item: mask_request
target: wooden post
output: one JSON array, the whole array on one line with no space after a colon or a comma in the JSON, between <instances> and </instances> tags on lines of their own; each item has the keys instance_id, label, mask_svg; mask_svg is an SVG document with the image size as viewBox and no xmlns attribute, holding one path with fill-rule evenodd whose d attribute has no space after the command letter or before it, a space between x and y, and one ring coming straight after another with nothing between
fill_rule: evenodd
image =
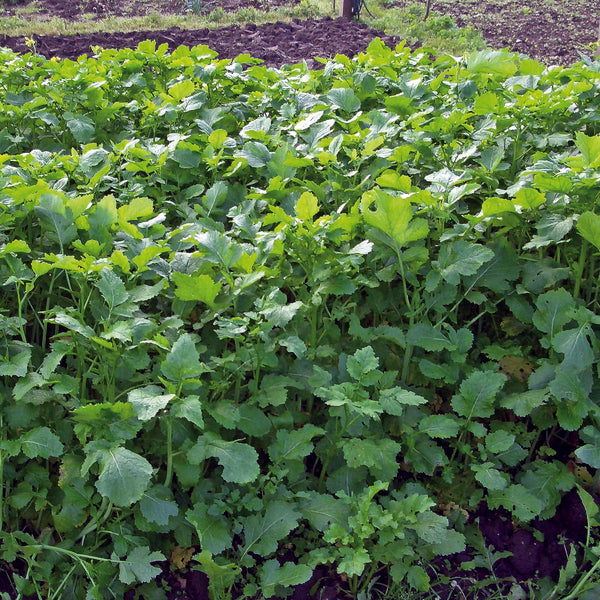
<instances>
[{"instance_id":1,"label":"wooden post","mask_svg":"<svg viewBox=\"0 0 600 600\"><path fill-rule=\"evenodd\" d=\"M341 0L340 5L340 12L339 16L343 18L352 19L353 13L352 15L353 5L353 0Z\"/></svg>"}]
</instances>

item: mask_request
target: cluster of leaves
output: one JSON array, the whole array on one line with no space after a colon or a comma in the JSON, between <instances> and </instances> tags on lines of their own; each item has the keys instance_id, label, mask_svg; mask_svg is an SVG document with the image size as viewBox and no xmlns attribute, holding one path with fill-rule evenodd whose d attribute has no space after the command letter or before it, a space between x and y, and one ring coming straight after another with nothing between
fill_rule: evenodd
<instances>
[{"instance_id":1,"label":"cluster of leaves","mask_svg":"<svg viewBox=\"0 0 600 600\"><path fill-rule=\"evenodd\" d=\"M316 72L301 64L272 71L246 56L219 61L208 47L179 48L171 54L152 43L71 62L1 51L0 92L0 377L1 559L24 567L13 575L17 592L47 598L120 598L134 585L140 597L163 598L152 582L169 556L171 569L196 567L209 575L213 595L234 585L240 594L272 596L308 579L316 565L332 565L357 593L383 567L393 580L428 589L427 560L466 548L464 522L440 514L439 505L506 507L521 522L553 515L563 493L577 485L592 485L591 473L600 467L598 390L600 216L595 215L600 176L600 70L596 63L556 69L505 53L486 51L461 59L388 49L377 40L353 61L340 55ZM569 469L555 442L566 432L577 432L577 469Z\"/></svg>"}]
</instances>

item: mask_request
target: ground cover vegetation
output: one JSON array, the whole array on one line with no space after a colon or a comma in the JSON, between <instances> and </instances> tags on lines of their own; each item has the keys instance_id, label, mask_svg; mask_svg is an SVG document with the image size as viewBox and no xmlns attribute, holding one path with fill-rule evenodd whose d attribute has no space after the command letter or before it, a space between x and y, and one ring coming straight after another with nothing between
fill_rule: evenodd
<instances>
[{"instance_id":1,"label":"ground cover vegetation","mask_svg":"<svg viewBox=\"0 0 600 600\"><path fill-rule=\"evenodd\" d=\"M599 64L588 61L564 69L503 52L486 50L461 58L388 48L377 40L354 60L340 55L312 71L304 64L269 70L250 57L219 61L208 47L180 48L171 53L149 41L132 50L104 50L95 58L62 61L0 51L0 263L1 289L0 536L6 598L163 598L191 572L204 577L207 597L283 597L303 585L303 597L322 597L322 582L333 578L335 595L415 597L442 597L595 598L598 593L597 505L600 432L598 361L600 216L596 215L600 159ZM577 535L550 524L567 499L583 515ZM503 580L502 569L518 551L539 561ZM484 538L488 516L515 532L508 537ZM541 563L539 548L558 561Z\"/></svg>"}]
</instances>

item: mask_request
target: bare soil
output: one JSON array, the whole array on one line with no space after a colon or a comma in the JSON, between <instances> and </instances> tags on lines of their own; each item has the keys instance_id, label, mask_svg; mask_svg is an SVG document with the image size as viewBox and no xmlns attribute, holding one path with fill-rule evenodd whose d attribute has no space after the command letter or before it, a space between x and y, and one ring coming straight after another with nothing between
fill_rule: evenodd
<instances>
[{"instance_id":1,"label":"bare soil","mask_svg":"<svg viewBox=\"0 0 600 600\"><path fill-rule=\"evenodd\" d=\"M39 54L69 58L91 53L91 46L110 47L132 46L145 39L154 39L160 43L167 42L172 49L181 44L191 45L208 44L223 58L233 58L243 52L264 60L269 67L290 64L306 59L311 67L318 66L313 57L329 58L339 53L351 56L364 49L375 36L380 35L388 45L394 46L398 40L357 23L331 18L317 21L312 19L294 21L290 26L279 23L257 26L231 26L217 29L145 31L124 34L110 33L67 36L32 36ZM600 20L598 0L502 0L432 0L432 10L452 16L459 26L471 25L480 32L491 47L511 49L550 64L568 64L580 60L580 51L589 55L594 52L590 45L598 41L598 27ZM185 0L24 0L0 0L0 16L19 15L22 19L47 20L57 17L70 21L153 14L180 14L186 10ZM301 0L197 0L205 13L217 8L227 12L250 7L267 10L275 7L295 4ZM0 44L21 52L28 52L24 37L14 37L0 30ZM408 6L416 0L392 0L389 6Z\"/></svg>"},{"instance_id":2,"label":"bare soil","mask_svg":"<svg viewBox=\"0 0 600 600\"><path fill-rule=\"evenodd\" d=\"M249 24L241 26L230 26L217 29L184 30L176 28L159 31L146 31L119 33L76 34L72 36L31 36L35 41L36 51L41 55L75 59L82 54L91 54L91 47L113 48L134 47L140 42L149 39L156 40L157 44L167 43L172 50L181 45L208 45L219 54L219 58L233 58L246 53L263 60L267 66L279 67L285 64L295 64L305 59L311 68L320 66L314 57L329 58L339 54L352 56L365 49L375 36L380 36L390 46L394 47L399 40L382 34L358 22L327 18L320 20L295 20L289 24L281 22L261 25ZM0 35L0 44L24 53L29 51L24 37L10 37Z\"/></svg>"},{"instance_id":3,"label":"bare soil","mask_svg":"<svg viewBox=\"0 0 600 600\"><path fill-rule=\"evenodd\" d=\"M513 51L522 53L548 64L570 64L579 60L581 51L590 55L589 45L598 41L600 20L600 2L596 0L500 0L432 0L431 10L452 16L458 26L471 26L481 33L488 45L495 48L508 48ZM395 4L399 6L408 6L416 0L398 0Z\"/></svg>"}]
</instances>

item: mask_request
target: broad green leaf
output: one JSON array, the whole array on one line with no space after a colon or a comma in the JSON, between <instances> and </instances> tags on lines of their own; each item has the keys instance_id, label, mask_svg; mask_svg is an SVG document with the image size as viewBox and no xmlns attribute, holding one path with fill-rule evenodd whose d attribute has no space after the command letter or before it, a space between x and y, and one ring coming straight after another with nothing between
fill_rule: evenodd
<instances>
[{"instance_id":1,"label":"broad green leaf","mask_svg":"<svg viewBox=\"0 0 600 600\"><path fill-rule=\"evenodd\" d=\"M227 519L217 513L211 512L211 508L202 503L196 502L193 507L186 512L186 519L196 529L202 548L209 551L213 555L218 555L232 546L232 535L231 526Z\"/></svg>"},{"instance_id":2,"label":"broad green leaf","mask_svg":"<svg viewBox=\"0 0 600 600\"><path fill-rule=\"evenodd\" d=\"M297 301L287 304L276 304L260 311L260 313L264 316L266 320L276 327L285 327L293 318L304 305L301 301Z\"/></svg>"},{"instance_id":3,"label":"broad green leaf","mask_svg":"<svg viewBox=\"0 0 600 600\"><path fill-rule=\"evenodd\" d=\"M515 74L518 69L518 64L516 59L506 52L487 49L466 55L466 68L470 74L475 74L496 75L500 77L507 78Z\"/></svg>"},{"instance_id":4,"label":"broad green leaf","mask_svg":"<svg viewBox=\"0 0 600 600\"><path fill-rule=\"evenodd\" d=\"M143 457L123 447L116 447L100 451L100 470L98 479L95 484L98 491L102 496L107 497L115 506L126 507L141 499L149 484L153 471L152 465Z\"/></svg>"},{"instance_id":5,"label":"broad green leaf","mask_svg":"<svg viewBox=\"0 0 600 600\"><path fill-rule=\"evenodd\" d=\"M239 151L237 155L246 159L249 166L255 168L265 167L271 160L271 153L267 147L260 142L250 141L244 144L242 150Z\"/></svg>"},{"instance_id":6,"label":"broad green leaf","mask_svg":"<svg viewBox=\"0 0 600 600\"><path fill-rule=\"evenodd\" d=\"M579 458L586 464L596 469L600 469L600 431L592 426L585 426L579 433L580 438L586 443L575 451L575 455Z\"/></svg>"},{"instance_id":7,"label":"broad green leaf","mask_svg":"<svg viewBox=\"0 0 600 600\"><path fill-rule=\"evenodd\" d=\"M458 285L460 282L460 276L467 276L474 275L482 265L488 262L494 258L494 251L488 247L460 240L449 244L442 244L440 251L440 256L438 261L433 261L433 264L439 271L444 280L453 285Z\"/></svg>"},{"instance_id":8,"label":"broad green leaf","mask_svg":"<svg viewBox=\"0 0 600 600\"><path fill-rule=\"evenodd\" d=\"M577 221L576 227L581 236L590 243L600 250L600 216L597 215L587 210L586 212L582 213ZM600 139L599 135L597 139Z\"/></svg>"},{"instance_id":9,"label":"broad green leaf","mask_svg":"<svg viewBox=\"0 0 600 600\"><path fill-rule=\"evenodd\" d=\"M495 145L481 152L481 156L479 162L489 173L493 173L497 169L505 155L505 150L499 145ZM507 199L506 201L508 203L506 206L510 205L510 208L506 208L505 210L513 210L512 204ZM505 200L505 199L495 198L493 200ZM483 210L484 215L486 214L485 207ZM496 212L503 212L501 209ZM484 206L486 201L483 202Z\"/></svg>"},{"instance_id":10,"label":"broad green leaf","mask_svg":"<svg viewBox=\"0 0 600 600\"><path fill-rule=\"evenodd\" d=\"M523 274L522 281L525 288L529 291L536 295L541 294L546 288L553 287L560 281L570 277L572 272L570 268L560 267L551 258L545 258L540 260L526 262L523 266Z\"/></svg>"},{"instance_id":11,"label":"broad green leaf","mask_svg":"<svg viewBox=\"0 0 600 600\"><path fill-rule=\"evenodd\" d=\"M543 502L536 494L531 492L524 486L520 484L513 484L502 490L489 491L487 498L488 506L493 509L503 507L512 512L515 517L521 521L525 522L529 522L541 513L543 508Z\"/></svg>"},{"instance_id":12,"label":"broad green leaf","mask_svg":"<svg viewBox=\"0 0 600 600\"><path fill-rule=\"evenodd\" d=\"M347 112L352 113L360 110L361 104L354 92L351 88L340 87L336 87L327 92L326 97L333 106L338 107Z\"/></svg>"},{"instance_id":13,"label":"broad green leaf","mask_svg":"<svg viewBox=\"0 0 600 600\"><path fill-rule=\"evenodd\" d=\"M309 566L302 564L295 564L291 562L285 562L281 567L277 559L272 559L261 565L260 572L261 593L266 598L272 597L275 593L276 586L280 586L287 588L304 583L310 579L313 570Z\"/></svg>"},{"instance_id":14,"label":"broad green leaf","mask_svg":"<svg viewBox=\"0 0 600 600\"><path fill-rule=\"evenodd\" d=\"M48 427L37 427L21 437L20 443L22 452L29 458L42 458L47 459L52 456L57 457L63 455L64 447L58 436L51 431Z\"/></svg>"},{"instance_id":15,"label":"broad green leaf","mask_svg":"<svg viewBox=\"0 0 600 600\"><path fill-rule=\"evenodd\" d=\"M402 448L400 444L390 439L374 439L370 438L364 439L355 438L342 441L342 449L348 465L353 468L362 466L366 466L375 477L387 481L392 480L397 474L399 467L396 457Z\"/></svg>"},{"instance_id":16,"label":"broad green leaf","mask_svg":"<svg viewBox=\"0 0 600 600\"><path fill-rule=\"evenodd\" d=\"M173 404L172 413L175 417L182 418L194 424L202 430L204 427L204 422L202 410L202 403L198 395L191 395L176 400Z\"/></svg>"},{"instance_id":17,"label":"broad green leaf","mask_svg":"<svg viewBox=\"0 0 600 600\"><path fill-rule=\"evenodd\" d=\"M558 352L564 355L562 366L564 368L572 367L578 371L594 362L594 353L589 340L594 335L588 323L584 323L577 328L561 331L555 335L552 341L552 347Z\"/></svg>"},{"instance_id":18,"label":"broad green leaf","mask_svg":"<svg viewBox=\"0 0 600 600\"><path fill-rule=\"evenodd\" d=\"M100 278L96 285L102 295L107 303L111 311L116 307L130 299L124 284L118 275L108 268L102 269Z\"/></svg>"},{"instance_id":19,"label":"broad green leaf","mask_svg":"<svg viewBox=\"0 0 600 600\"><path fill-rule=\"evenodd\" d=\"M383 188L388 188L398 190L407 193L411 191L411 178L405 175L401 175L394 170L388 169L381 174L376 180L378 185Z\"/></svg>"},{"instance_id":20,"label":"broad green leaf","mask_svg":"<svg viewBox=\"0 0 600 600\"><path fill-rule=\"evenodd\" d=\"M569 292L562 288L550 291L539 296L536 302L536 311L533 316L533 324L541 331L549 334L551 339L557 333L572 319L572 312L575 305L575 301Z\"/></svg>"},{"instance_id":21,"label":"broad green leaf","mask_svg":"<svg viewBox=\"0 0 600 600\"><path fill-rule=\"evenodd\" d=\"M61 250L68 244L74 240L77 235L77 229L74 223L73 216L71 209L66 206L62 198L56 194L47 193L41 196L35 210L48 230L47 234L50 240L57 242L60 246Z\"/></svg>"},{"instance_id":22,"label":"broad green leaf","mask_svg":"<svg viewBox=\"0 0 600 600\"><path fill-rule=\"evenodd\" d=\"M431 415L424 418L419 421L418 428L420 432L425 434L432 438L437 438L448 439L456 436L460 428L461 424L456 418L450 415L443 415Z\"/></svg>"},{"instance_id":23,"label":"broad green leaf","mask_svg":"<svg viewBox=\"0 0 600 600\"><path fill-rule=\"evenodd\" d=\"M571 366L565 366L561 365L556 371L555 378L550 382L549 390L556 400L564 400L571 404L578 404L582 410L586 405L588 397L591 391L591 379L589 376L589 367L587 371L588 376L584 376L586 371L581 371ZM559 402L559 408L565 404L564 402ZM567 429L572 430L572 427L566 427Z\"/></svg>"},{"instance_id":24,"label":"broad green leaf","mask_svg":"<svg viewBox=\"0 0 600 600\"><path fill-rule=\"evenodd\" d=\"M541 192L553 192L567 194L572 190L573 184L571 178L565 175L559 175L555 173L538 172L534 176L534 184ZM560 218L561 215L553 215Z\"/></svg>"},{"instance_id":25,"label":"broad green leaf","mask_svg":"<svg viewBox=\"0 0 600 600\"><path fill-rule=\"evenodd\" d=\"M454 395L451 401L452 406L459 415L465 417L469 420L476 418L489 418L494 412L494 406L496 395L505 384L506 378L503 374L494 372L476 371L461 383L458 395Z\"/></svg>"},{"instance_id":26,"label":"broad green leaf","mask_svg":"<svg viewBox=\"0 0 600 600\"><path fill-rule=\"evenodd\" d=\"M388 414L396 416L402 416L405 406L418 406L427 403L427 399L411 391L398 387L393 388L387 389L381 391L379 400L382 409Z\"/></svg>"},{"instance_id":27,"label":"broad green leaf","mask_svg":"<svg viewBox=\"0 0 600 600\"><path fill-rule=\"evenodd\" d=\"M284 347L290 352L296 355L296 357L301 358L306 353L307 347L304 341L295 335L290 335L278 338L279 344Z\"/></svg>"},{"instance_id":28,"label":"broad green leaf","mask_svg":"<svg viewBox=\"0 0 600 600\"><path fill-rule=\"evenodd\" d=\"M454 384L458 380L460 371L458 363L448 363L434 362L424 358L419 361L419 369L428 379L440 379L450 384Z\"/></svg>"},{"instance_id":29,"label":"broad green leaf","mask_svg":"<svg viewBox=\"0 0 600 600\"><path fill-rule=\"evenodd\" d=\"M506 488L509 483L510 479L508 475L499 471L492 462L486 462L479 465L472 465L471 469L475 474L475 479L484 486L487 490L501 490Z\"/></svg>"},{"instance_id":30,"label":"broad green leaf","mask_svg":"<svg viewBox=\"0 0 600 600\"><path fill-rule=\"evenodd\" d=\"M140 546L133 549L127 556L125 560L120 560L115 556L112 557L119 565L119 580L126 585L130 585L137 581L143 583L149 582L161 573L161 568L155 566L151 563L165 561L166 559L162 553L157 551L151 552L148 546Z\"/></svg>"},{"instance_id":31,"label":"broad green leaf","mask_svg":"<svg viewBox=\"0 0 600 600\"><path fill-rule=\"evenodd\" d=\"M499 108L503 105L503 101L501 97L491 91L487 91L477 96L473 105L473 112L478 115L487 115L493 113L497 113Z\"/></svg>"},{"instance_id":32,"label":"broad green leaf","mask_svg":"<svg viewBox=\"0 0 600 600\"><path fill-rule=\"evenodd\" d=\"M366 347L358 350L351 356L348 357L346 367L348 372L352 378L358 381L362 381L363 377L378 368L379 364L379 360L375 354L371 346L366 346Z\"/></svg>"},{"instance_id":33,"label":"broad green leaf","mask_svg":"<svg viewBox=\"0 0 600 600\"><path fill-rule=\"evenodd\" d=\"M541 248L561 242L572 229L574 221L573 217L552 213L543 216L541 220L537 223L536 227L538 234L532 237L531 241L522 246L524 250Z\"/></svg>"},{"instance_id":34,"label":"broad green leaf","mask_svg":"<svg viewBox=\"0 0 600 600\"><path fill-rule=\"evenodd\" d=\"M267 556L277 550L278 543L284 539L293 530L298 526L298 520L301 515L293 505L276 499L268 504L263 514L253 515L245 519L243 525L243 532L245 543L242 558L249 552L263 556Z\"/></svg>"},{"instance_id":35,"label":"broad green leaf","mask_svg":"<svg viewBox=\"0 0 600 600\"><path fill-rule=\"evenodd\" d=\"M297 460L302 460L313 451L314 447L313 438L324 434L326 431L309 423L299 429L291 430L282 429L276 432L276 441L269 448L269 454L273 463L276 464L282 461Z\"/></svg>"},{"instance_id":36,"label":"broad green leaf","mask_svg":"<svg viewBox=\"0 0 600 600\"><path fill-rule=\"evenodd\" d=\"M453 344L445 333L425 323L417 323L410 328L406 338L408 343L422 348L428 351L440 351L445 349L456 350L456 346Z\"/></svg>"},{"instance_id":37,"label":"broad green leaf","mask_svg":"<svg viewBox=\"0 0 600 600\"><path fill-rule=\"evenodd\" d=\"M197 301L202 302L213 308L215 307L215 299L222 288L222 283L216 282L207 274L191 275L178 272L174 272L172 276L173 281L176 285L175 295L180 299L186 301Z\"/></svg>"},{"instance_id":38,"label":"broad green leaf","mask_svg":"<svg viewBox=\"0 0 600 600\"><path fill-rule=\"evenodd\" d=\"M445 556L465 551L466 542L465 537L462 533L452 529L446 529L440 533L440 537L433 542L430 542L430 548L435 555Z\"/></svg>"},{"instance_id":39,"label":"broad green leaf","mask_svg":"<svg viewBox=\"0 0 600 600\"><path fill-rule=\"evenodd\" d=\"M243 247L232 241L230 237L215 230L211 230L203 233L196 234L194 238L198 244L205 252L205 258L210 262L230 269L239 259L243 253Z\"/></svg>"},{"instance_id":40,"label":"broad green leaf","mask_svg":"<svg viewBox=\"0 0 600 600\"><path fill-rule=\"evenodd\" d=\"M585 166L592 169L600 167L600 135L592 136L588 136L581 132L576 133L576 140L575 144L582 154L584 159Z\"/></svg>"},{"instance_id":41,"label":"broad green leaf","mask_svg":"<svg viewBox=\"0 0 600 600\"><path fill-rule=\"evenodd\" d=\"M202 203L207 212L206 212L205 216L210 216L213 211L214 210L223 205L228 195L230 189L227 183L223 181L217 181L207 191L205 195L202 199Z\"/></svg>"},{"instance_id":42,"label":"broad green leaf","mask_svg":"<svg viewBox=\"0 0 600 600\"><path fill-rule=\"evenodd\" d=\"M499 406L512 410L516 416L523 418L529 416L535 408L537 408L547 402L550 393L545 389L535 389L511 394L501 399Z\"/></svg>"},{"instance_id":43,"label":"broad green leaf","mask_svg":"<svg viewBox=\"0 0 600 600\"><path fill-rule=\"evenodd\" d=\"M473 276L468 276L464 279L464 283L467 287L467 293L473 289L485 287L499 294L503 294L514 287L514 281L518 279L520 272L520 267L518 257L513 248L507 243L501 241L497 243L490 243L487 247L494 252L494 257L482 265Z\"/></svg>"},{"instance_id":44,"label":"broad green leaf","mask_svg":"<svg viewBox=\"0 0 600 600\"><path fill-rule=\"evenodd\" d=\"M429 228L427 220L418 218L413 220L413 211L410 201L406 198L394 197L378 188L375 188L363 194L360 205L363 216L367 224L387 234L395 243L400 248L412 242L425 238L428 234Z\"/></svg>"},{"instance_id":45,"label":"broad green leaf","mask_svg":"<svg viewBox=\"0 0 600 600\"><path fill-rule=\"evenodd\" d=\"M27 373L32 354L31 348L25 348L24 350L19 352L8 360L3 360L4 357L0 357L0 376L6 376L25 377Z\"/></svg>"},{"instance_id":46,"label":"broad green leaf","mask_svg":"<svg viewBox=\"0 0 600 600\"><path fill-rule=\"evenodd\" d=\"M597 504L593 496L585 490L578 485L577 487L577 491L585 510L588 522L589 523L593 523L595 519L594 518L600 511L600 509Z\"/></svg>"},{"instance_id":47,"label":"broad green leaf","mask_svg":"<svg viewBox=\"0 0 600 600\"><path fill-rule=\"evenodd\" d=\"M163 388L155 385L151 385L133 390L128 394L128 401L133 405L134 413L139 420L144 421L152 419L160 410L164 409L167 405L175 396L174 394L163 394Z\"/></svg>"},{"instance_id":48,"label":"broad green leaf","mask_svg":"<svg viewBox=\"0 0 600 600\"><path fill-rule=\"evenodd\" d=\"M95 234L100 233L103 228L107 228L118 221L118 214L116 204L116 199L111 195L106 195L97 204L96 202L93 212L89 215L88 220L90 227L90 234L94 235Z\"/></svg>"},{"instance_id":49,"label":"broad green leaf","mask_svg":"<svg viewBox=\"0 0 600 600\"><path fill-rule=\"evenodd\" d=\"M223 479L228 482L244 484L254 481L259 474L258 455L255 449L247 444L235 441L228 441L217 438L214 434L207 434L200 437L197 443L187 452L188 460L193 464L198 464L210 457L216 458L223 469Z\"/></svg>"},{"instance_id":50,"label":"broad green leaf","mask_svg":"<svg viewBox=\"0 0 600 600\"><path fill-rule=\"evenodd\" d=\"M448 518L428 510L423 512L418 513L416 522L407 524L407 527L415 531L422 540L428 543L437 543L443 538L448 530Z\"/></svg>"},{"instance_id":51,"label":"broad green leaf","mask_svg":"<svg viewBox=\"0 0 600 600\"><path fill-rule=\"evenodd\" d=\"M160 485L156 485L144 492L139 504L140 510L142 514L149 522L158 524L160 526L167 525L169 518L177 516L178 512L178 508L177 504L173 499L172 491Z\"/></svg>"},{"instance_id":52,"label":"broad green leaf","mask_svg":"<svg viewBox=\"0 0 600 600\"><path fill-rule=\"evenodd\" d=\"M279 406L283 404L287 401L288 387L294 383L292 379L288 377L280 375L269 374L262 379L259 391L255 397L259 405L264 408L268 406Z\"/></svg>"},{"instance_id":53,"label":"broad green leaf","mask_svg":"<svg viewBox=\"0 0 600 600\"><path fill-rule=\"evenodd\" d=\"M214 561L211 554L208 550L203 550L198 554L194 555L194 560L198 561L201 565L200 570L206 574L211 582L219 589L223 589L232 586L241 569L239 565L231 563L225 564L219 564Z\"/></svg>"},{"instance_id":54,"label":"broad green leaf","mask_svg":"<svg viewBox=\"0 0 600 600\"><path fill-rule=\"evenodd\" d=\"M342 527L346 525L350 509L348 505L340 499L328 494L322 494L312 491L306 492L298 492L297 496L303 499L300 504L299 509L303 517L308 520L311 525L320 532L324 532L330 525L336 523Z\"/></svg>"},{"instance_id":55,"label":"broad green leaf","mask_svg":"<svg viewBox=\"0 0 600 600\"><path fill-rule=\"evenodd\" d=\"M174 344L166 358L161 364L161 373L168 379L175 382L182 383L187 380L196 378L206 371L206 367L199 361L199 355L192 337L190 334L182 334Z\"/></svg>"},{"instance_id":56,"label":"broad green leaf","mask_svg":"<svg viewBox=\"0 0 600 600\"><path fill-rule=\"evenodd\" d=\"M262 410L257 407L245 403L239 406L239 419L236 425L240 430L249 435L255 437L260 437L265 435L272 429L272 423Z\"/></svg>"},{"instance_id":57,"label":"broad green leaf","mask_svg":"<svg viewBox=\"0 0 600 600\"><path fill-rule=\"evenodd\" d=\"M564 463L556 460L552 461L536 460L525 466L525 473L520 479L520 483L541 500L543 504L542 518L551 518L555 513L557 508L566 492L572 489L575 485L576 479L574 475Z\"/></svg>"},{"instance_id":58,"label":"broad green leaf","mask_svg":"<svg viewBox=\"0 0 600 600\"><path fill-rule=\"evenodd\" d=\"M515 435L504 430L497 430L487 434L485 441L485 447L487 451L493 454L498 454L506 451L511 448L515 440Z\"/></svg>"},{"instance_id":59,"label":"broad green leaf","mask_svg":"<svg viewBox=\"0 0 600 600\"><path fill-rule=\"evenodd\" d=\"M65 113L65 117L67 125L76 141L82 144L86 144L91 141L95 133L95 125L92 119L85 115L74 115L70 113Z\"/></svg>"},{"instance_id":60,"label":"broad green leaf","mask_svg":"<svg viewBox=\"0 0 600 600\"><path fill-rule=\"evenodd\" d=\"M340 559L337 565L337 573L343 573L351 577L356 576L360 576L363 572L366 566L372 562L367 550L364 547L354 548L342 546L338 550L340 557Z\"/></svg>"}]
</instances>

